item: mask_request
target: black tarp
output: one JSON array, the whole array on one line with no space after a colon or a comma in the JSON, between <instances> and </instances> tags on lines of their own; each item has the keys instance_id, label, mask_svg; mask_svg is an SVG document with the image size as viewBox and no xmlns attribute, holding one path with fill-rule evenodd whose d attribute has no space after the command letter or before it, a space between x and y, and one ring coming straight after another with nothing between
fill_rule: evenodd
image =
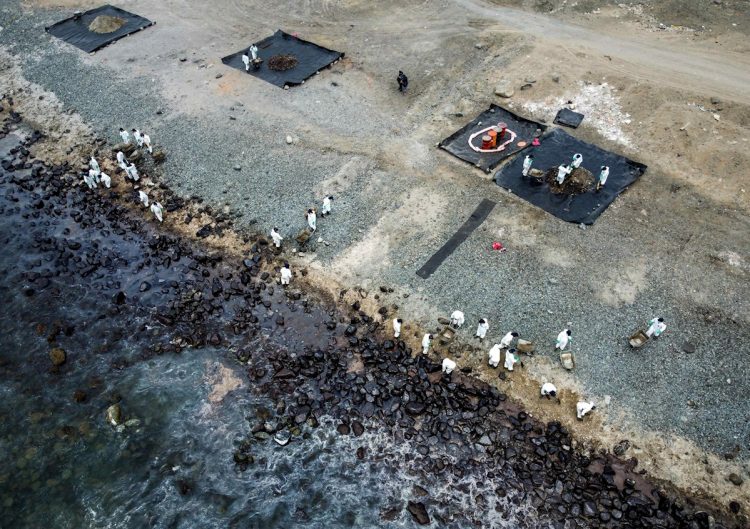
<instances>
[{"instance_id":1,"label":"black tarp","mask_svg":"<svg viewBox=\"0 0 750 529\"><path fill-rule=\"evenodd\" d=\"M562 108L564 109L559 110L554 120L554 123L557 124L568 126L573 128L577 128L581 123L584 118L583 114L575 112L566 108Z\"/></svg>"},{"instance_id":2,"label":"black tarp","mask_svg":"<svg viewBox=\"0 0 750 529\"><path fill-rule=\"evenodd\" d=\"M71 17L46 28L47 32L89 53L93 52L132 33L139 31L154 24L153 22L145 18L110 5L105 5L81 14L79 18ZM125 24L115 31L110 33L96 33L88 29L91 22L99 15L118 17L126 20Z\"/></svg>"},{"instance_id":3,"label":"black tarp","mask_svg":"<svg viewBox=\"0 0 750 529\"><path fill-rule=\"evenodd\" d=\"M478 167L486 172L490 172L505 159L527 147L518 147L517 143L524 140L529 146L537 130L544 131L546 126L519 116L499 106L492 104L489 109L483 112L468 124L441 142L438 146L459 158ZM517 135L515 141L507 146L505 150L494 153L483 153L474 151L469 145L468 140L472 134L500 122L505 122L510 130L514 131ZM481 138L475 138L475 143L480 144Z\"/></svg>"},{"instance_id":4,"label":"black tarp","mask_svg":"<svg viewBox=\"0 0 750 529\"><path fill-rule=\"evenodd\" d=\"M477 227L482 224L493 209L496 204L493 200L484 199L472 214L452 237L434 254L416 274L424 279L429 278L435 271L455 250L460 244L464 242Z\"/></svg>"},{"instance_id":5,"label":"black tarp","mask_svg":"<svg viewBox=\"0 0 750 529\"><path fill-rule=\"evenodd\" d=\"M334 51L278 30L272 35L254 44L258 47L258 57L264 60L261 67L257 70L252 67L247 73L280 87L299 85L322 69L327 67L345 55L341 52ZM268 68L268 59L276 55L292 55L297 58L298 63L294 68L284 71L275 71ZM245 72L245 66L242 60L242 55L248 50L246 48L223 58L222 63Z\"/></svg>"},{"instance_id":6,"label":"black tarp","mask_svg":"<svg viewBox=\"0 0 750 529\"><path fill-rule=\"evenodd\" d=\"M521 176L525 156L518 156L495 174L495 182L520 197L565 221L586 224L592 224L617 196L624 191L644 173L647 166L575 138L560 128L555 128L541 138L541 145L528 152L534 156L532 167L544 171L571 161L573 154L580 153L583 157L582 166L591 172L596 180L600 172L600 166L609 166L610 172L605 187L598 192L593 189L585 193L573 196L552 193L546 183L534 184L532 179Z\"/></svg>"}]
</instances>

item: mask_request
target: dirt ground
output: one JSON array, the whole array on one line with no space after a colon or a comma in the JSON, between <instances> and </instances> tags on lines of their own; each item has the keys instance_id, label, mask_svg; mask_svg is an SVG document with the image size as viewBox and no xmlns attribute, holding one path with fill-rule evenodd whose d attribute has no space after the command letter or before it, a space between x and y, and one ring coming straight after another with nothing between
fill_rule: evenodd
<instances>
[{"instance_id":1,"label":"dirt ground","mask_svg":"<svg viewBox=\"0 0 750 529\"><path fill-rule=\"evenodd\" d=\"M727 460L688 435L654 426L638 413L649 406L650 391L671 368L665 364L650 366L639 387L604 388L591 380L622 376L594 366L601 343L622 338L611 327L620 320L629 325L662 310L706 340L730 344L719 351L705 345L720 369L713 387L700 394L708 414L725 409L737 393L716 389L731 372L737 386L750 378L741 340L750 335L750 253L748 211L750 152L750 1L623 3L600 1L525 0L521 2L454 0L408 6L398 2L309 0L285 9L263 3L219 0L208 17L203 3L135 1L122 6L158 22L156 26L92 55L80 54L80 69L97 66L156 88L163 117L146 124L166 141L168 180L216 205L248 212L263 232L280 219L300 222L304 202L334 193L336 228L320 234L333 244L296 258L293 266L307 268L310 282L328 289L336 299L340 290L368 289L387 284L396 291L367 306L389 305L415 324L408 336L418 347L418 324L427 328L457 304L472 318L489 315L493 333L524 324L537 340L560 329L545 329L523 305L532 305L562 328L569 318L592 337L580 337L581 375L563 373L550 357L539 357L505 387L542 417L559 418L560 410L537 399L538 381L554 377L571 406L580 394L623 403L622 407L604 406L592 421L580 424L568 412L564 421L588 443L598 439L610 447L627 435L643 468L686 489L718 499L737 498L749 503L747 437L721 439L743 447L739 459ZM648 172L587 231L562 223L499 189L483 174L434 147L493 101L550 124L558 108L569 101L587 117L574 135L649 165ZM301 87L287 92L222 67L219 59L280 28L346 53L346 59ZM481 196L498 201L498 208L445 268L447 276L425 284L412 274L460 225ZM315 174L309 189L289 189L285 173L276 164L256 168L269 174L236 191L238 202L218 192L232 176L231 165L253 148L295 160L301 173ZM229 162L212 177L192 177L191 169L207 163L202 152L183 151L170 132L183 119L222 125L238 141L233 145L207 137ZM84 121L69 115L82 131L86 122L115 139L119 124L92 110ZM91 2L25 0L25 15L33 17L51 7L92 7ZM461 362L497 384L497 372L485 369L483 351L468 348ZM483 254L487 241L497 239L510 249L504 262ZM401 68L410 76L410 89L404 97L395 92L395 73ZM502 79L510 82L516 93L510 100L495 97L494 88ZM747 401L734 398L736 422L750 420ZM734 470L746 478L742 488L727 483L726 476ZM487 292L518 300L510 311ZM673 423L702 421L681 409ZM29 98L28 112L41 111L43 103ZM310 168L320 160L331 160L327 171ZM49 47L69 53L64 44L51 40ZM296 139L290 148L283 144L287 133ZM246 136L257 127L266 137Z\"/></svg>"}]
</instances>

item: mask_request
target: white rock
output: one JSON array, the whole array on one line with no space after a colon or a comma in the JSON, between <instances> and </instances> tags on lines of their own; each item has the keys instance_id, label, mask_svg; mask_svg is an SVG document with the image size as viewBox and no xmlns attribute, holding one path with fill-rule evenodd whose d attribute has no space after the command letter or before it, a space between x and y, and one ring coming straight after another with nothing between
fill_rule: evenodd
<instances>
[{"instance_id":1,"label":"white rock","mask_svg":"<svg viewBox=\"0 0 750 529\"><path fill-rule=\"evenodd\" d=\"M514 90L510 81L503 79L497 85L494 92L497 96L505 98L511 98L514 94Z\"/></svg>"}]
</instances>

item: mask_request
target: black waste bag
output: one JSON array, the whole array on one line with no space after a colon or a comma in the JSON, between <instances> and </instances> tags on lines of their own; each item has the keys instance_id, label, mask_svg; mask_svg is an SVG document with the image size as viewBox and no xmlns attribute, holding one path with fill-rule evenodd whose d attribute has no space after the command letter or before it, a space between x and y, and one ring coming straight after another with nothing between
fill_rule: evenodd
<instances>
[{"instance_id":1,"label":"black waste bag","mask_svg":"<svg viewBox=\"0 0 750 529\"><path fill-rule=\"evenodd\" d=\"M581 123L584 118L583 114L575 112L566 108L562 108L564 109L559 110L553 122L556 124L572 127L570 128L577 128Z\"/></svg>"}]
</instances>

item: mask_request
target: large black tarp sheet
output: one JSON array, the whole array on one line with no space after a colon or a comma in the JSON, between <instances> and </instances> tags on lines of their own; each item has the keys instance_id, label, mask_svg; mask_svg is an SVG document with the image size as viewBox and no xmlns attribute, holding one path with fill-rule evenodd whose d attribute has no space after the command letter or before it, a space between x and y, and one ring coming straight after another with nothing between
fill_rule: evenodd
<instances>
[{"instance_id":1,"label":"large black tarp sheet","mask_svg":"<svg viewBox=\"0 0 750 529\"><path fill-rule=\"evenodd\" d=\"M490 172L505 159L528 147L518 147L518 142L525 141L529 146L537 131L544 131L546 126L519 116L499 106L492 104L489 109L483 112L468 124L441 142L438 146L457 157L478 167L486 172ZM496 125L500 122L505 122L510 130L514 131L518 135L513 143L508 145L505 150L494 153L483 153L473 150L469 144L469 138L473 134L492 125ZM481 145L481 137L477 137L474 141L477 145Z\"/></svg>"},{"instance_id":2,"label":"large black tarp sheet","mask_svg":"<svg viewBox=\"0 0 750 529\"><path fill-rule=\"evenodd\" d=\"M416 274L425 279L429 278L437 269L455 250L460 244L464 242L475 229L483 223L496 204L495 202L488 199L484 199L472 214L452 237L434 254Z\"/></svg>"},{"instance_id":3,"label":"large black tarp sheet","mask_svg":"<svg viewBox=\"0 0 750 529\"><path fill-rule=\"evenodd\" d=\"M46 28L47 32L89 53L93 52L132 33L136 32L153 25L152 21L108 4L81 14L79 18L73 17L66 19ZM100 15L116 17L125 20L125 24L118 29L110 33L97 33L89 30L90 23Z\"/></svg>"},{"instance_id":4,"label":"large black tarp sheet","mask_svg":"<svg viewBox=\"0 0 750 529\"><path fill-rule=\"evenodd\" d=\"M596 180L600 172L601 166L609 166L610 172L605 187L597 192L593 187L590 191L577 195L553 194L546 183L534 184L533 180L522 176L523 163L525 156L518 156L496 173L495 179L496 183L524 199L565 221L586 224L592 224L617 196L624 191L645 172L647 166L578 139L559 128L555 128L541 138L541 146L533 147L530 152L534 157L532 168L546 171L551 168L556 168L563 163L568 164L576 152L583 155L582 167L590 171Z\"/></svg>"},{"instance_id":5,"label":"large black tarp sheet","mask_svg":"<svg viewBox=\"0 0 750 529\"><path fill-rule=\"evenodd\" d=\"M259 69L250 68L249 74L264 80L279 87L299 85L322 69L329 66L334 62L343 57L344 53L328 49L279 30L272 35L254 44L258 47L258 57L264 60ZM298 62L296 66L286 71L276 71L268 68L268 62L269 58L276 55L291 55L297 58ZM242 60L242 55L246 52L247 48L222 58L222 63L245 72L245 66Z\"/></svg>"}]
</instances>

